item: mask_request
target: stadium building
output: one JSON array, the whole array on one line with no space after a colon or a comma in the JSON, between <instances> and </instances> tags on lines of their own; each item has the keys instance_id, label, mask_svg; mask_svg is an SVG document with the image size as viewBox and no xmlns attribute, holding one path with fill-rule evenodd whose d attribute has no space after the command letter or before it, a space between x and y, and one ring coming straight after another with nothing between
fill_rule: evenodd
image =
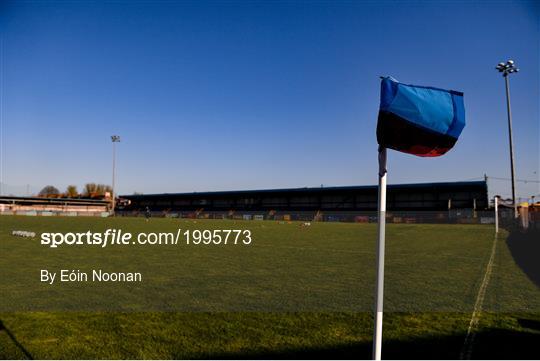
<instances>
[{"instance_id":1,"label":"stadium building","mask_svg":"<svg viewBox=\"0 0 540 361\"><path fill-rule=\"evenodd\" d=\"M13 215L43 215L47 216L58 215L87 216L104 216L109 215L110 201L106 200L83 199L63 198L24 197L8 196L0 196L0 214Z\"/></svg>"},{"instance_id":2,"label":"stadium building","mask_svg":"<svg viewBox=\"0 0 540 361\"><path fill-rule=\"evenodd\" d=\"M117 214L122 215L135 215L148 209L155 215L164 215L174 217L199 218L276 219L295 220L357 220L376 215L378 186L346 186L340 187L302 188L185 193L136 195L126 195L120 197L129 201ZM448 218L452 214L459 215L459 218L476 217L478 211L486 210L489 206L487 184L486 180L475 182L456 182L388 185L387 210L397 215L418 217L422 214L426 217L435 219L442 217Z\"/></svg>"}]
</instances>

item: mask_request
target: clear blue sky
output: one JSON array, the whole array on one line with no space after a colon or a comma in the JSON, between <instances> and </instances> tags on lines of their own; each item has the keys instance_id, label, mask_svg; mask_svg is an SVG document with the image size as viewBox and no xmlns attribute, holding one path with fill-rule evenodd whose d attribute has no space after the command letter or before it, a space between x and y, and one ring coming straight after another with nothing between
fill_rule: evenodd
<instances>
[{"instance_id":1,"label":"clear blue sky","mask_svg":"<svg viewBox=\"0 0 540 361\"><path fill-rule=\"evenodd\" d=\"M509 178L508 142L503 78L493 69L498 62L512 57L522 70L511 79L517 178L538 180L539 162L540 6L533 2L442 1L416 2L184 2L3 2L0 6L1 54L2 165L4 188L13 193L35 192L48 183L63 190L68 185L111 181L111 134L122 135L118 150L117 184L119 193L149 193L337 185L376 184L377 177L375 129L379 102L379 75L390 75L401 81L464 91L468 124L455 148L442 158L427 159L391 152L389 156L389 183L469 180L487 175ZM490 193L511 194L509 181L489 181ZM538 183L518 183L518 197L540 193Z\"/></svg>"}]
</instances>

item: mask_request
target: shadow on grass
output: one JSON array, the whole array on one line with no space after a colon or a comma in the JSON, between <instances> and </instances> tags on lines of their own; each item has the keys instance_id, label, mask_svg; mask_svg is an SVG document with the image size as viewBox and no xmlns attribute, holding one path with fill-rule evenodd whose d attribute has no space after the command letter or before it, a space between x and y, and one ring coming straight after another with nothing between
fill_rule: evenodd
<instances>
[{"instance_id":1,"label":"shadow on grass","mask_svg":"<svg viewBox=\"0 0 540 361\"><path fill-rule=\"evenodd\" d=\"M503 329L490 329L477 333L472 352L472 359L538 359L540 352L537 346L540 342L540 332L511 331ZM339 345L321 348L289 349L252 352L247 350L237 352L209 354L191 358L214 359L371 359L371 342L366 342ZM464 335L442 337L413 338L406 340L391 340L383 342L383 359L457 359L464 340ZM10 339L18 346L28 359L33 358L11 334ZM172 355L172 358L186 358L185 354ZM0 350L0 358L4 359L6 355ZM5 327L2 332L6 331Z\"/></svg>"},{"instance_id":2,"label":"shadow on grass","mask_svg":"<svg viewBox=\"0 0 540 361\"><path fill-rule=\"evenodd\" d=\"M33 358L32 356L25 348L16 338L10 330L5 326L1 320L0 321L0 332L5 332L11 340L16 347L23 353L26 358L32 360ZM4 355L0 352L0 358L5 359Z\"/></svg>"},{"instance_id":3,"label":"shadow on grass","mask_svg":"<svg viewBox=\"0 0 540 361\"><path fill-rule=\"evenodd\" d=\"M519 323L521 327L530 329L535 330L540 332L540 321L538 320L522 319L518 319L518 323Z\"/></svg>"},{"instance_id":4,"label":"shadow on grass","mask_svg":"<svg viewBox=\"0 0 540 361\"><path fill-rule=\"evenodd\" d=\"M540 355L538 347L540 343L540 321L534 315L532 319L524 318L517 319L524 330L512 330L500 328L485 328L478 331L472 348L471 359L538 359ZM246 349L235 352L190 354L183 353L180 349L177 354L171 354L169 358L178 359L188 358L195 359L371 359L371 341L346 343L325 347L291 348L281 348L277 345L272 345L273 349L266 349L254 350ZM442 336L411 337L398 340L386 339L383 343L383 359L458 359L463 345L465 335L457 333L452 335ZM18 349L29 359L34 358L6 327L0 322L0 333L5 332ZM3 352L8 352L0 347L0 359L12 358L14 357ZM136 353L129 352L131 356Z\"/></svg>"},{"instance_id":5,"label":"shadow on grass","mask_svg":"<svg viewBox=\"0 0 540 361\"><path fill-rule=\"evenodd\" d=\"M505 329L492 329L487 332L482 332L477 335L476 341L473 347L472 358L475 359L540 359L540 350L538 346L540 342L540 332L536 331L512 331ZM538 321L527 320L527 323L538 323Z\"/></svg>"},{"instance_id":6,"label":"shadow on grass","mask_svg":"<svg viewBox=\"0 0 540 361\"><path fill-rule=\"evenodd\" d=\"M505 329L494 328L477 332L471 355L471 359L538 359L540 355L538 347L540 340L540 332L513 331ZM442 337L427 337L423 338L415 337L404 340L389 340L383 342L383 359L459 359L464 340L464 335L453 335ZM252 352L248 351L212 354L204 358L211 359L371 359L371 342L363 342L361 343L347 344L321 348L287 349L276 351L266 351Z\"/></svg>"},{"instance_id":7,"label":"shadow on grass","mask_svg":"<svg viewBox=\"0 0 540 361\"><path fill-rule=\"evenodd\" d=\"M507 243L510 251L516 263L535 284L540 288L540 263L538 257L540 254L540 230L532 230L528 232L522 232L518 230L513 230L507 239Z\"/></svg>"}]
</instances>

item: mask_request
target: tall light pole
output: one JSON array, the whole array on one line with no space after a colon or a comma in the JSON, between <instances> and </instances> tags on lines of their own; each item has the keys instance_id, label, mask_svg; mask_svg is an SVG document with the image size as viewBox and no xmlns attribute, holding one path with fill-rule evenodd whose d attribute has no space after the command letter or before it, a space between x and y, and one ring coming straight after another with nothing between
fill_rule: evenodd
<instances>
[{"instance_id":1,"label":"tall light pole","mask_svg":"<svg viewBox=\"0 0 540 361\"><path fill-rule=\"evenodd\" d=\"M116 151L115 146L117 142L120 142L120 136L116 135L112 135L111 138L113 147L112 168L112 195L111 193L112 199L112 213L114 216L115 212L115 175Z\"/></svg>"},{"instance_id":2,"label":"tall light pole","mask_svg":"<svg viewBox=\"0 0 540 361\"><path fill-rule=\"evenodd\" d=\"M505 63L501 62L495 68L501 73L505 80L506 90L507 110L508 118L509 140L511 170L512 197L514 208L514 215L516 219L518 216L517 206L515 193L515 169L514 162L513 143L512 128L511 107L510 103L509 80L508 76L519 71L515 64L513 60L509 60Z\"/></svg>"}]
</instances>

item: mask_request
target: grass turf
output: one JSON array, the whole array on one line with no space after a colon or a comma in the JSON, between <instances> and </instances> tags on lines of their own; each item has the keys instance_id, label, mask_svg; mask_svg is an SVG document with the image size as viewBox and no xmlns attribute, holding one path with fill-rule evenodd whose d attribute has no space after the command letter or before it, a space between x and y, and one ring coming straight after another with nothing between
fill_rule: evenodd
<instances>
[{"instance_id":1,"label":"grass turf","mask_svg":"<svg viewBox=\"0 0 540 361\"><path fill-rule=\"evenodd\" d=\"M374 255L376 232L373 224L314 223L311 227L300 227L298 223L223 221L188 221L182 220L121 218L111 219L2 216L0 220L2 305L31 306L46 312L4 312L0 315L3 325L0 335L0 357L9 358L227 358L309 357L370 358L372 323L370 310L374 283ZM384 358L458 358L478 288L483 276L493 240L493 227L470 225L397 225L388 225L386 296L385 336ZM520 345L520 358L534 357L532 344L539 339L538 289L512 260L511 254L501 240L498 249L492 288L488 288L486 308L497 312L483 314L472 357L504 357L509 349L501 338ZM180 253L165 247L136 246L125 251L110 249L47 249L33 241L10 236L12 230L67 232L119 228L133 232L172 231L179 229L249 228L253 230L253 245L249 247L183 247ZM144 297L123 287L92 289L108 293L113 300L128 299L131 311L157 309L175 299L183 301L171 309L179 312L123 312L122 308L100 312L101 305L83 303L90 294L78 292L67 298L64 292L48 293L25 276L39 270L41 265L87 268L102 264L126 268L135 264L148 275L147 282L158 297ZM519 284L520 292L514 292L511 284ZM142 294L148 294L148 288L142 287ZM98 291L94 300L102 300ZM506 357L519 357L514 352ZM81 303L71 308L75 300Z\"/></svg>"}]
</instances>

